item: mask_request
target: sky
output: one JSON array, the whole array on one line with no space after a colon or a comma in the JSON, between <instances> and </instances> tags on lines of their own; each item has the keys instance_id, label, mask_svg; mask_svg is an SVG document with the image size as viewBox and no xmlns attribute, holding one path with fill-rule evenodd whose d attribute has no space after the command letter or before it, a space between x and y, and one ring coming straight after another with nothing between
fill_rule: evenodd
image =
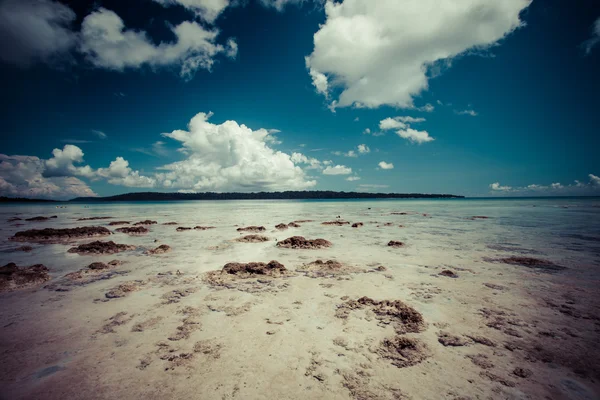
<instances>
[{"instance_id":1,"label":"sky","mask_svg":"<svg viewBox=\"0 0 600 400\"><path fill-rule=\"evenodd\" d=\"M593 0L343 0L70 0L0 0L0 77L1 83L0 196L63 199L144 191L170 192L320 190L415 193L448 193L469 196L527 196L600 195L600 2Z\"/></svg>"}]
</instances>

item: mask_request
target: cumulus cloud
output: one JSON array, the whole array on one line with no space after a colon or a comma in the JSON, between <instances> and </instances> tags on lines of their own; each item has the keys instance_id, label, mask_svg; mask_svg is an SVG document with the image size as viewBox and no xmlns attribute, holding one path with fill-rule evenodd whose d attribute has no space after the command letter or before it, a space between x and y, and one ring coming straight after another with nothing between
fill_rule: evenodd
<instances>
[{"instance_id":1,"label":"cumulus cloud","mask_svg":"<svg viewBox=\"0 0 600 400\"><path fill-rule=\"evenodd\" d=\"M305 164L307 169L322 169L324 164L331 162L326 162L324 163L317 159L316 158L308 157L301 153L295 152L290 156L291 161L297 164Z\"/></svg>"},{"instance_id":2,"label":"cumulus cloud","mask_svg":"<svg viewBox=\"0 0 600 400\"><path fill-rule=\"evenodd\" d=\"M118 157L113 161L111 162L108 168L99 168L96 172L96 177L101 178L105 178L109 183L128 187L151 188L156 186L156 180L151 177L147 177L142 175L137 171L132 170L129 166L129 162L122 157Z\"/></svg>"},{"instance_id":3,"label":"cumulus cloud","mask_svg":"<svg viewBox=\"0 0 600 400\"><path fill-rule=\"evenodd\" d=\"M591 53L592 49L599 43L600 43L600 16L594 23L591 30L592 32L592 36L581 45L584 49L586 53L586 55Z\"/></svg>"},{"instance_id":4,"label":"cumulus cloud","mask_svg":"<svg viewBox=\"0 0 600 400\"><path fill-rule=\"evenodd\" d=\"M381 169L388 170L393 169L394 167L393 163L388 163L384 161L381 161L378 165Z\"/></svg>"},{"instance_id":5,"label":"cumulus cloud","mask_svg":"<svg viewBox=\"0 0 600 400\"><path fill-rule=\"evenodd\" d=\"M50 62L71 50L76 44L77 38L71 29L71 25L76 18L76 14L68 7L60 3L49 0L5 0L0 2L0 58L4 61L23 67L27 67L36 62Z\"/></svg>"},{"instance_id":6,"label":"cumulus cloud","mask_svg":"<svg viewBox=\"0 0 600 400\"><path fill-rule=\"evenodd\" d=\"M322 173L325 175L348 175L352 173L352 169L343 165L336 165L334 166L329 166L324 169Z\"/></svg>"},{"instance_id":7,"label":"cumulus cloud","mask_svg":"<svg viewBox=\"0 0 600 400\"><path fill-rule=\"evenodd\" d=\"M216 39L219 34L219 30L207 30L197 23L185 21L171 28L177 39L174 43L161 43L156 45L147 37L146 32L126 29L123 21L117 14L103 7L86 16L82 23L80 51L85 54L88 60L97 67L120 71L130 68L138 68L145 65L155 68L173 65L180 65L180 75L186 79L191 79L198 69L210 70L218 54L234 57L238 47L231 38L226 46L216 43Z\"/></svg>"},{"instance_id":8,"label":"cumulus cloud","mask_svg":"<svg viewBox=\"0 0 600 400\"><path fill-rule=\"evenodd\" d=\"M314 35L314 51L306 59L306 65L315 86L320 93L332 95L334 89L342 90L332 102L332 107L345 107L350 106L374 108L384 105L406 108L414 108L413 97L428 89L428 81L432 67L443 63L448 66L453 58L474 49L479 50L489 48L523 25L519 14L530 4L532 0L506 0L500 1L478 0L405 0L346 0L340 3L330 0L325 5L326 21ZM427 109L433 110L433 106L428 104Z\"/></svg>"},{"instance_id":9,"label":"cumulus cloud","mask_svg":"<svg viewBox=\"0 0 600 400\"><path fill-rule=\"evenodd\" d=\"M152 0L154 1L163 5L163 6L180 5L193 12L198 16L209 23L213 23L217 18L229 5L229 0Z\"/></svg>"},{"instance_id":10,"label":"cumulus cloud","mask_svg":"<svg viewBox=\"0 0 600 400\"><path fill-rule=\"evenodd\" d=\"M503 186L498 182L496 182L489 185L489 187L494 191L508 191L512 190L512 187L508 186Z\"/></svg>"},{"instance_id":11,"label":"cumulus cloud","mask_svg":"<svg viewBox=\"0 0 600 400\"><path fill-rule=\"evenodd\" d=\"M81 176L89 178L95 176L94 172L90 166L82 166L80 167L73 165L82 163L84 154L80 148L74 145L68 144L61 149L55 149L52 151L53 157L45 161L45 168L43 172L44 177L58 177Z\"/></svg>"},{"instance_id":12,"label":"cumulus cloud","mask_svg":"<svg viewBox=\"0 0 600 400\"><path fill-rule=\"evenodd\" d=\"M492 192L509 194L524 195L530 194L559 195L576 195L597 194L600 190L600 177L593 174L588 175L589 181L586 183L575 180L572 184L564 185L558 182L552 183L550 185L530 184L526 186L518 187L502 186L498 181L489 185Z\"/></svg>"},{"instance_id":13,"label":"cumulus cloud","mask_svg":"<svg viewBox=\"0 0 600 400\"><path fill-rule=\"evenodd\" d=\"M361 179L360 177L356 176L351 176L346 178L346 181L357 181Z\"/></svg>"},{"instance_id":14,"label":"cumulus cloud","mask_svg":"<svg viewBox=\"0 0 600 400\"><path fill-rule=\"evenodd\" d=\"M397 130L396 134L402 138L409 140L411 142L419 144L434 141L435 139L429 135L428 131L421 131L415 130L411 128Z\"/></svg>"},{"instance_id":15,"label":"cumulus cloud","mask_svg":"<svg viewBox=\"0 0 600 400\"><path fill-rule=\"evenodd\" d=\"M158 169L165 172L157 173L155 177L163 187L193 190L243 190L273 190L304 189L314 186L317 182L308 179L301 168L295 164L290 155L270 148L267 144L270 133L264 129L253 130L234 121L227 121L221 124L213 124L208 121L212 114L198 113L190 122L187 130L177 130L162 135L181 143L183 152L189 156L185 160L166 165ZM298 152L294 159L299 163L302 155Z\"/></svg>"},{"instance_id":16,"label":"cumulus cloud","mask_svg":"<svg viewBox=\"0 0 600 400\"><path fill-rule=\"evenodd\" d=\"M0 195L11 197L43 198L64 200L76 197L85 196L96 196L96 194L88 187L86 183L75 177L44 177L43 172L46 167L44 161L34 156L11 156L0 154Z\"/></svg>"},{"instance_id":17,"label":"cumulus cloud","mask_svg":"<svg viewBox=\"0 0 600 400\"><path fill-rule=\"evenodd\" d=\"M359 153L364 154L370 153L370 148L365 144L361 144L357 146L357 148Z\"/></svg>"}]
</instances>

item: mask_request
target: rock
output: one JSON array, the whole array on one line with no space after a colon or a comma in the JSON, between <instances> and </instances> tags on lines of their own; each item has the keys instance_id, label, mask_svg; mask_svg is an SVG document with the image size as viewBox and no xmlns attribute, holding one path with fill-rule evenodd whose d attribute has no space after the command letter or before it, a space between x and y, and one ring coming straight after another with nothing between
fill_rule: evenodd
<instances>
[{"instance_id":1,"label":"rock","mask_svg":"<svg viewBox=\"0 0 600 400\"><path fill-rule=\"evenodd\" d=\"M106 216L101 216L99 217L92 217L80 218L76 221L85 221L98 220L111 219L114 217Z\"/></svg>"},{"instance_id":2,"label":"rock","mask_svg":"<svg viewBox=\"0 0 600 400\"><path fill-rule=\"evenodd\" d=\"M177 232L188 231L186 230L190 230L193 228L187 227L177 227L176 230Z\"/></svg>"},{"instance_id":3,"label":"rock","mask_svg":"<svg viewBox=\"0 0 600 400\"><path fill-rule=\"evenodd\" d=\"M154 249L147 250L146 254L163 254L171 251L171 247L165 244L163 244Z\"/></svg>"},{"instance_id":4,"label":"rock","mask_svg":"<svg viewBox=\"0 0 600 400\"><path fill-rule=\"evenodd\" d=\"M277 247L285 248L298 249L318 249L330 247L332 246L332 243L324 239L306 239L301 236L294 236L278 242Z\"/></svg>"},{"instance_id":5,"label":"rock","mask_svg":"<svg viewBox=\"0 0 600 400\"><path fill-rule=\"evenodd\" d=\"M33 248L34 247L25 245L26 246L22 246L15 248L7 250L6 252L29 252L33 250Z\"/></svg>"},{"instance_id":6,"label":"rock","mask_svg":"<svg viewBox=\"0 0 600 400\"><path fill-rule=\"evenodd\" d=\"M197 230L203 230L201 231L205 230L214 229L216 228L213 226L195 226L194 229Z\"/></svg>"},{"instance_id":7,"label":"rock","mask_svg":"<svg viewBox=\"0 0 600 400\"><path fill-rule=\"evenodd\" d=\"M477 354L475 355L467 355L466 357L470 359L474 365L475 365L483 369L489 369L494 367L494 365L485 354Z\"/></svg>"},{"instance_id":8,"label":"rock","mask_svg":"<svg viewBox=\"0 0 600 400\"><path fill-rule=\"evenodd\" d=\"M130 224L130 222L128 221L111 221L109 224L109 226L123 225Z\"/></svg>"},{"instance_id":9,"label":"rock","mask_svg":"<svg viewBox=\"0 0 600 400\"><path fill-rule=\"evenodd\" d=\"M21 221L22 219L18 217L12 217L8 219L7 222L10 222Z\"/></svg>"},{"instance_id":10,"label":"rock","mask_svg":"<svg viewBox=\"0 0 600 400\"><path fill-rule=\"evenodd\" d=\"M288 222L288 227L293 228L297 228L302 227L295 222L290 222L289 224Z\"/></svg>"},{"instance_id":11,"label":"rock","mask_svg":"<svg viewBox=\"0 0 600 400\"><path fill-rule=\"evenodd\" d=\"M163 225L170 226L174 225L178 225L178 223L176 222L168 222L161 224Z\"/></svg>"},{"instance_id":12,"label":"rock","mask_svg":"<svg viewBox=\"0 0 600 400\"><path fill-rule=\"evenodd\" d=\"M399 300L387 300L377 301L367 297L362 297L357 300L349 300L339 305L336 311L336 317L344 319L348 318L350 311L368 308L375 314L375 318L379 320L384 325L392 324L398 334L411 333L417 333L423 331L426 327L422 314L410 306Z\"/></svg>"},{"instance_id":13,"label":"rock","mask_svg":"<svg viewBox=\"0 0 600 400\"><path fill-rule=\"evenodd\" d=\"M473 216L469 219L475 220L480 219L487 219L490 217L484 216Z\"/></svg>"},{"instance_id":14,"label":"rock","mask_svg":"<svg viewBox=\"0 0 600 400\"><path fill-rule=\"evenodd\" d=\"M513 374L521 378L527 378L533 375L533 373L530 369L518 367L513 370Z\"/></svg>"},{"instance_id":15,"label":"rock","mask_svg":"<svg viewBox=\"0 0 600 400\"><path fill-rule=\"evenodd\" d=\"M14 241L45 242L59 242L77 239L111 235L112 233L105 227L92 226L88 227L58 229L49 228L43 229L34 229L18 232L12 237L9 239Z\"/></svg>"},{"instance_id":16,"label":"rock","mask_svg":"<svg viewBox=\"0 0 600 400\"><path fill-rule=\"evenodd\" d=\"M331 221L323 222L322 225L333 225L338 226L349 225L350 223L350 222L342 220L334 220L336 221Z\"/></svg>"},{"instance_id":17,"label":"rock","mask_svg":"<svg viewBox=\"0 0 600 400\"><path fill-rule=\"evenodd\" d=\"M101 241L95 241L93 242L79 245L68 250L69 253L76 253L82 255L107 254L112 254L117 253L128 250L133 250L137 247L131 245L117 244L112 241L105 242Z\"/></svg>"},{"instance_id":18,"label":"rock","mask_svg":"<svg viewBox=\"0 0 600 400\"><path fill-rule=\"evenodd\" d=\"M408 215L408 213L406 212L392 212L391 215Z\"/></svg>"},{"instance_id":19,"label":"rock","mask_svg":"<svg viewBox=\"0 0 600 400\"><path fill-rule=\"evenodd\" d=\"M304 223L313 222L313 220L295 220L297 221L293 221L293 223Z\"/></svg>"},{"instance_id":20,"label":"rock","mask_svg":"<svg viewBox=\"0 0 600 400\"><path fill-rule=\"evenodd\" d=\"M48 268L41 264L38 264L27 267L19 267L14 263L10 263L0 267L0 292L31 288L39 285L49 280Z\"/></svg>"},{"instance_id":21,"label":"rock","mask_svg":"<svg viewBox=\"0 0 600 400\"><path fill-rule=\"evenodd\" d=\"M476 335L465 335L476 343L491 347L496 347L496 344L491 340L485 337Z\"/></svg>"},{"instance_id":22,"label":"rock","mask_svg":"<svg viewBox=\"0 0 600 400\"><path fill-rule=\"evenodd\" d=\"M508 288L504 286L492 283L483 283L483 285L489 288L497 290L507 290Z\"/></svg>"},{"instance_id":23,"label":"rock","mask_svg":"<svg viewBox=\"0 0 600 400\"><path fill-rule=\"evenodd\" d=\"M57 218L57 216L46 217L42 216L36 216L38 217L34 217L25 219L25 221L34 222L35 222L48 221L46 220Z\"/></svg>"},{"instance_id":24,"label":"rock","mask_svg":"<svg viewBox=\"0 0 600 400\"><path fill-rule=\"evenodd\" d=\"M440 272L439 275L451 278L457 278L460 276L450 270L444 270Z\"/></svg>"},{"instance_id":25,"label":"rock","mask_svg":"<svg viewBox=\"0 0 600 400\"><path fill-rule=\"evenodd\" d=\"M365 272L364 270L346 265L334 260L323 261L319 259L315 261L297 268L296 270L304 273L311 278L334 277L351 273Z\"/></svg>"},{"instance_id":26,"label":"rock","mask_svg":"<svg viewBox=\"0 0 600 400\"><path fill-rule=\"evenodd\" d=\"M109 299L119 298L124 297L128 295L132 292L139 290L143 283L140 281L129 281L131 282L126 282L116 287L105 293L105 297Z\"/></svg>"},{"instance_id":27,"label":"rock","mask_svg":"<svg viewBox=\"0 0 600 400\"><path fill-rule=\"evenodd\" d=\"M150 231L149 230L143 226L134 226L130 227L125 227L116 229L117 232L123 233L131 235L139 235L146 234Z\"/></svg>"},{"instance_id":28,"label":"rock","mask_svg":"<svg viewBox=\"0 0 600 400\"><path fill-rule=\"evenodd\" d=\"M384 339L375 351L381 358L387 359L391 360L393 365L399 368L407 367L419 364L430 356L428 349L424 343L416 339L402 336L394 336L394 337Z\"/></svg>"},{"instance_id":29,"label":"rock","mask_svg":"<svg viewBox=\"0 0 600 400\"><path fill-rule=\"evenodd\" d=\"M245 227L237 228L237 231L240 232L246 231L251 232L262 232L266 231L266 228L263 226L247 226L249 227Z\"/></svg>"},{"instance_id":30,"label":"rock","mask_svg":"<svg viewBox=\"0 0 600 400\"><path fill-rule=\"evenodd\" d=\"M403 247L404 245L404 243L400 241L395 241L393 240L388 242L387 246L397 248Z\"/></svg>"},{"instance_id":31,"label":"rock","mask_svg":"<svg viewBox=\"0 0 600 400\"><path fill-rule=\"evenodd\" d=\"M258 243L265 242L270 240L268 237L260 235L247 235L242 237L235 239L237 242L254 243Z\"/></svg>"},{"instance_id":32,"label":"rock","mask_svg":"<svg viewBox=\"0 0 600 400\"><path fill-rule=\"evenodd\" d=\"M453 335L449 333L444 331L440 331L437 335L438 335L438 342L447 347L448 346L458 347L467 345L469 342L465 339L455 335Z\"/></svg>"},{"instance_id":33,"label":"rock","mask_svg":"<svg viewBox=\"0 0 600 400\"><path fill-rule=\"evenodd\" d=\"M93 270L106 270L110 268L110 266L102 262L92 262L88 267L88 269Z\"/></svg>"},{"instance_id":34,"label":"rock","mask_svg":"<svg viewBox=\"0 0 600 400\"><path fill-rule=\"evenodd\" d=\"M288 225L284 224L285 223L281 223L275 226L275 228L279 230L284 230L288 229Z\"/></svg>"},{"instance_id":35,"label":"rock","mask_svg":"<svg viewBox=\"0 0 600 400\"><path fill-rule=\"evenodd\" d=\"M360 227L364 225L362 222L356 222L358 223L353 223L352 226L352 228L356 228Z\"/></svg>"},{"instance_id":36,"label":"rock","mask_svg":"<svg viewBox=\"0 0 600 400\"><path fill-rule=\"evenodd\" d=\"M138 226L141 225L150 225L157 224L157 221L148 220L144 220L136 223L134 225Z\"/></svg>"},{"instance_id":37,"label":"rock","mask_svg":"<svg viewBox=\"0 0 600 400\"><path fill-rule=\"evenodd\" d=\"M267 276L277 275L283 272L287 271L284 265L278 262L273 260L266 264L261 262L241 263L228 263L223 267L222 272L229 274L240 275L269 275Z\"/></svg>"}]
</instances>

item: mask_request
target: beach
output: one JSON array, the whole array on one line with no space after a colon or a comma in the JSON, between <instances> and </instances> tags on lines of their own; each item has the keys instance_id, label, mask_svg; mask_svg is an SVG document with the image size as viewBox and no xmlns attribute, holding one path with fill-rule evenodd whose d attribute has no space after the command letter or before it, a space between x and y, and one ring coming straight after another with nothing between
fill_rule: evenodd
<instances>
[{"instance_id":1,"label":"beach","mask_svg":"<svg viewBox=\"0 0 600 400\"><path fill-rule=\"evenodd\" d=\"M209 201L112 203L78 203L9 205L0 206L0 265L15 263L18 268L44 264L39 281L18 286L8 280L1 294L0 399L528 399L595 399L600 397L600 198L564 199L482 199L326 201ZM103 227L84 237L42 238L16 234L34 229L71 229L79 227ZM120 247L80 246L97 241L112 241Z\"/></svg>"}]
</instances>

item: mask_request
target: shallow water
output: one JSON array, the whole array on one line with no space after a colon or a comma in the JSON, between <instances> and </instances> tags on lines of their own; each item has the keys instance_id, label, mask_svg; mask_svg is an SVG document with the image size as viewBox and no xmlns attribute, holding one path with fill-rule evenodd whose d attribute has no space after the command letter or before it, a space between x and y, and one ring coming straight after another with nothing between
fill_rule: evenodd
<instances>
[{"instance_id":1,"label":"shallow water","mask_svg":"<svg viewBox=\"0 0 600 400\"><path fill-rule=\"evenodd\" d=\"M150 226L151 233L138 238L115 232L109 239L121 243L130 243L145 247L155 247L154 238L178 250L169 257L170 261L194 267L201 271L219 268L211 263L223 257L231 261L264 261L284 257L289 251L276 248L273 242L253 245L229 242L239 235L235 230L235 226L264 225L267 229L266 235L280 240L295 234L311 238L322 237L333 242L335 246L326 252L329 256L357 263L379 262L383 263L446 264L458 265L506 254L521 254L540 255L570 269L564 273L594 277L600 262L600 198L568 198L563 199L476 199L442 200L310 201L206 201L188 202L72 203L63 209L51 204L27 205L4 205L0 207L0 221L19 216L23 219L40 215L47 216L58 215L56 219L40 222L17 221L3 224L0 234L0 262L23 264L44 262L55 274L81 267L78 255L65 254L65 245L34 245L34 251L27 253L5 252L20 245L7 240L17 231L35 228L53 228L98 225L105 226L112 220L126 220L133 222L145 219L157 220L159 224ZM364 226L354 229L347 226L322 226L320 222L332 220L339 216L349 222L364 222ZM217 227L213 230L176 232L177 226L162 226L166 222L176 222L181 226L207 225ZM275 224L305 219L315 220L281 232L274 229ZM384 245L390 240L401 240L408 245L400 250L388 250ZM111 216L111 220L77 221L79 217ZM117 255L121 258L142 256L141 251ZM211 246L227 247L223 250L207 251ZM472 220L471 216L485 216L489 218ZM409 215L393 215L394 212L407 212ZM383 226L391 222L394 226Z\"/></svg>"}]
</instances>

